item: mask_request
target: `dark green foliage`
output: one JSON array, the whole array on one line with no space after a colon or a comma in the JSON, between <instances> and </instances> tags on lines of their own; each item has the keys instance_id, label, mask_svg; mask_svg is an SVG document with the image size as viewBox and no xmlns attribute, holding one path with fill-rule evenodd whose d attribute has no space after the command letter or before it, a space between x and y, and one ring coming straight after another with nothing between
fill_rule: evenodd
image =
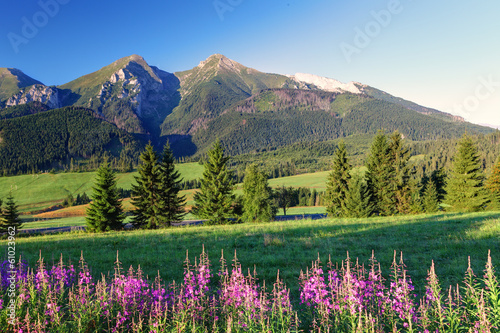
<instances>
[{"instance_id":1,"label":"dark green foliage","mask_svg":"<svg viewBox=\"0 0 500 333\"><path fill-rule=\"evenodd\" d=\"M33 114L44 112L50 110L50 107L42 103L36 101L33 102L16 106L7 107L7 108L0 110L0 119L7 119L20 117Z\"/></svg>"},{"instance_id":2,"label":"dark green foliage","mask_svg":"<svg viewBox=\"0 0 500 333\"><path fill-rule=\"evenodd\" d=\"M375 137L372 144L371 153L368 159L367 166L367 182L371 192L373 194L372 199L374 206L374 212L386 216L394 215L397 211L395 192L392 180L395 173L389 145L385 134L380 131Z\"/></svg>"},{"instance_id":3,"label":"dark green foliage","mask_svg":"<svg viewBox=\"0 0 500 333\"><path fill-rule=\"evenodd\" d=\"M158 157L151 144L149 143L140 157L141 163L138 167L138 176L134 177L137 184L132 184L132 203L136 209L132 211L133 217L131 222L136 228L155 229L160 226L162 209L161 200L161 180L159 172Z\"/></svg>"},{"instance_id":4,"label":"dark green foliage","mask_svg":"<svg viewBox=\"0 0 500 333\"><path fill-rule=\"evenodd\" d=\"M326 188L327 213L331 217L337 217L342 216L345 210L345 202L349 185L351 166L348 161L345 143L341 141L338 148L334 154L332 170L327 179Z\"/></svg>"},{"instance_id":5,"label":"dark green foliage","mask_svg":"<svg viewBox=\"0 0 500 333\"><path fill-rule=\"evenodd\" d=\"M363 134L375 134L380 128L390 132L398 130L410 140L429 140L458 137L466 128L475 133L487 133L493 130L483 127L431 117L392 103L363 96L291 89L270 89L264 90L246 99L245 94L237 95L227 87L218 84L207 90L208 85L204 87L197 104L184 105L184 100L164 124L164 135L181 128L183 132L189 132L192 137L192 142L198 147L198 154L204 152L218 136L228 148L227 152L232 155L246 153L268 147L282 147L299 142L322 141ZM214 94L221 89L227 89L224 94ZM188 99L195 99L194 91ZM226 93L234 97L225 99Z\"/></svg>"},{"instance_id":6,"label":"dark green foliage","mask_svg":"<svg viewBox=\"0 0 500 333\"><path fill-rule=\"evenodd\" d=\"M114 230L119 230L123 228L123 224L122 223L125 217L123 211L122 204L117 191L115 175L107 162L104 162L98 170L93 188L92 201L87 211L86 224L86 230L89 232L102 232Z\"/></svg>"},{"instance_id":7,"label":"dark green foliage","mask_svg":"<svg viewBox=\"0 0 500 333\"><path fill-rule=\"evenodd\" d=\"M235 198L233 191L234 187L233 174L227 167L228 157L224 156L223 147L218 139L214 144L211 150L208 151L208 159L204 165L204 171L200 191L194 195L195 204L191 212L199 218L208 219L205 223L209 225L218 224L225 224L229 222L228 218L233 217L233 202Z\"/></svg>"},{"instance_id":8,"label":"dark green foliage","mask_svg":"<svg viewBox=\"0 0 500 333\"><path fill-rule=\"evenodd\" d=\"M499 158L494 166L491 174L488 178L486 184L491 200L491 208L495 209L500 210L500 158Z\"/></svg>"},{"instance_id":9,"label":"dark green foliage","mask_svg":"<svg viewBox=\"0 0 500 333\"><path fill-rule=\"evenodd\" d=\"M485 177L481 167L481 161L479 157L477 147L471 137L465 134L458 144L458 151L454 157L452 171L451 169L446 188L447 196L446 194L445 203L450 206L449 211L478 211L484 208L487 201L487 194L483 186Z\"/></svg>"},{"instance_id":10,"label":"dark green foliage","mask_svg":"<svg viewBox=\"0 0 500 333\"><path fill-rule=\"evenodd\" d=\"M179 192L181 189L181 184L183 181L179 172L176 170L174 165L175 159L171 150L168 141L164 147L162 157L158 169L160 180L159 188L160 192L160 208L161 206L160 222L162 226L170 226L172 222L180 222L186 213L185 210L185 204L186 200L185 196L180 196Z\"/></svg>"},{"instance_id":11,"label":"dark green foliage","mask_svg":"<svg viewBox=\"0 0 500 333\"><path fill-rule=\"evenodd\" d=\"M401 214L409 214L412 210L412 192L418 192L415 186L411 180L411 170L409 165L410 151L404 142L401 134L397 130L391 135L389 144L390 158L390 163L394 172L394 176L389 179L390 187L394 192L395 206L396 211Z\"/></svg>"},{"instance_id":12,"label":"dark green foliage","mask_svg":"<svg viewBox=\"0 0 500 333\"><path fill-rule=\"evenodd\" d=\"M79 205L83 205L87 204L91 202L91 200L85 192L82 194L77 194L77 195L73 204L73 205L77 206Z\"/></svg>"},{"instance_id":13,"label":"dark green foliage","mask_svg":"<svg viewBox=\"0 0 500 333\"><path fill-rule=\"evenodd\" d=\"M439 195L435 181L431 178L426 184L422 200L422 207L425 212L429 213L433 213L438 211L439 209Z\"/></svg>"},{"instance_id":14,"label":"dark green foliage","mask_svg":"<svg viewBox=\"0 0 500 333\"><path fill-rule=\"evenodd\" d=\"M81 108L71 107L61 108L13 119L0 120L0 168L8 174L13 174L44 170L48 170L56 166L69 165L71 157L87 159L97 155L103 155L105 151L129 151L133 159L138 155L140 144L133 136L100 119L93 111Z\"/></svg>"},{"instance_id":15,"label":"dark green foliage","mask_svg":"<svg viewBox=\"0 0 500 333\"><path fill-rule=\"evenodd\" d=\"M75 205L75 199L72 194L69 194L64 200L62 204L63 207L70 207L74 205Z\"/></svg>"},{"instance_id":16,"label":"dark green foliage","mask_svg":"<svg viewBox=\"0 0 500 333\"><path fill-rule=\"evenodd\" d=\"M250 222L259 221L269 222L273 220L276 215L277 210L272 199L273 194L268 182L268 178L266 174L258 169L257 164L253 164L246 167L245 177L243 183L243 191L244 195L243 202L243 207L244 211L242 219Z\"/></svg>"},{"instance_id":17,"label":"dark green foliage","mask_svg":"<svg viewBox=\"0 0 500 333\"><path fill-rule=\"evenodd\" d=\"M293 187L285 187L284 185L275 190L275 196L276 204L278 207L283 209L283 215L286 215L286 212L287 208L292 207L294 204L294 195L295 191L294 191Z\"/></svg>"},{"instance_id":18,"label":"dark green foliage","mask_svg":"<svg viewBox=\"0 0 500 333\"><path fill-rule=\"evenodd\" d=\"M12 193L9 194L5 203L5 208L2 208L2 202L0 199L0 232L5 232L9 231L9 228L15 228L16 230L22 228L22 223L19 217L18 207L15 202Z\"/></svg>"},{"instance_id":19,"label":"dark green foliage","mask_svg":"<svg viewBox=\"0 0 500 333\"><path fill-rule=\"evenodd\" d=\"M349 181L348 186L348 190L346 194L343 211L343 217L361 218L371 216L373 212L373 208L372 195L364 177L356 173Z\"/></svg>"}]
</instances>

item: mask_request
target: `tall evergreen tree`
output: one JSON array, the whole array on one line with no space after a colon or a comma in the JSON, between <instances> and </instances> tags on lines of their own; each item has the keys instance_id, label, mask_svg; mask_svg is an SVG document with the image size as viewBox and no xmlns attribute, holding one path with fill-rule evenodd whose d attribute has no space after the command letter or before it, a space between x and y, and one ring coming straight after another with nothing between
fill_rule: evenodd
<instances>
[{"instance_id":1,"label":"tall evergreen tree","mask_svg":"<svg viewBox=\"0 0 500 333\"><path fill-rule=\"evenodd\" d=\"M5 204L5 208L2 209L2 202L0 199L0 232L5 232L9 231L9 227L13 227L17 229L15 230L22 228L22 223L19 217L18 207L15 202L12 193L9 193Z\"/></svg>"},{"instance_id":2,"label":"tall evergreen tree","mask_svg":"<svg viewBox=\"0 0 500 333\"><path fill-rule=\"evenodd\" d=\"M438 211L439 209L439 195L435 181L431 178L430 178L426 184L422 200L422 206L425 212L429 213L433 213Z\"/></svg>"},{"instance_id":3,"label":"tall evergreen tree","mask_svg":"<svg viewBox=\"0 0 500 333\"><path fill-rule=\"evenodd\" d=\"M371 216L373 212L373 208L372 195L368 186L364 178L360 174L356 174L349 180L349 189L347 193L346 192L346 197L343 216L347 217L360 218L367 217Z\"/></svg>"},{"instance_id":4,"label":"tall evergreen tree","mask_svg":"<svg viewBox=\"0 0 500 333\"><path fill-rule=\"evenodd\" d=\"M182 179L180 173L176 169L174 164L175 160L173 153L168 142L167 142L163 150L162 158L159 164L159 172L160 184L159 188L160 192L160 201L161 211L160 224L166 226L170 226L172 222L180 222L186 214L185 209L186 197L179 195L181 188Z\"/></svg>"},{"instance_id":5,"label":"tall evergreen tree","mask_svg":"<svg viewBox=\"0 0 500 333\"><path fill-rule=\"evenodd\" d=\"M491 208L495 209L500 210L500 156L494 166L491 174L487 180L486 184L491 200Z\"/></svg>"},{"instance_id":6,"label":"tall evergreen tree","mask_svg":"<svg viewBox=\"0 0 500 333\"><path fill-rule=\"evenodd\" d=\"M396 213L397 209L394 184L393 179L395 172L392 163L392 158L390 149L385 133L379 130L373 141L371 148L370 155L367 161L367 183L372 195L372 200L374 207L374 212L380 215L389 216Z\"/></svg>"},{"instance_id":7,"label":"tall evergreen tree","mask_svg":"<svg viewBox=\"0 0 500 333\"><path fill-rule=\"evenodd\" d=\"M224 156L223 147L218 139L214 144L211 150L208 151L208 159L204 166L204 171L200 189L194 196L195 204L191 212L197 217L209 220L204 224L224 224L228 223L228 219L233 215L233 204L235 197L233 193L234 186L233 173L227 168L227 164L229 157Z\"/></svg>"},{"instance_id":8,"label":"tall evergreen tree","mask_svg":"<svg viewBox=\"0 0 500 333\"><path fill-rule=\"evenodd\" d=\"M268 183L268 176L263 172L259 170L257 164L251 164L246 168L245 175L243 182L243 194L244 192L243 205L244 212L243 215L243 220L248 221L258 221L269 222L275 218L277 210L272 199L273 193L271 188Z\"/></svg>"},{"instance_id":9,"label":"tall evergreen tree","mask_svg":"<svg viewBox=\"0 0 500 333\"><path fill-rule=\"evenodd\" d=\"M92 232L101 232L122 229L125 216L123 212L122 204L117 190L115 174L111 169L107 161L105 161L98 170L93 188L92 201L87 211L86 224L87 231Z\"/></svg>"},{"instance_id":10,"label":"tall evergreen tree","mask_svg":"<svg viewBox=\"0 0 500 333\"><path fill-rule=\"evenodd\" d=\"M481 169L481 162L479 157L477 148L471 137L465 134L459 142L458 150L454 157L452 169L447 183L446 190L447 194L445 199L445 203L450 206L450 210L455 211L477 211L483 209L487 201L487 194L483 185L485 177Z\"/></svg>"},{"instance_id":11,"label":"tall evergreen tree","mask_svg":"<svg viewBox=\"0 0 500 333\"><path fill-rule=\"evenodd\" d=\"M394 210L401 214L406 214L410 213L412 205L412 192L416 191L415 184L411 180L411 170L409 165L410 155L410 151L404 142L401 134L397 130L391 135L389 143L390 163L394 172L394 176L389 178L389 188L394 191L394 206L390 211Z\"/></svg>"},{"instance_id":12,"label":"tall evergreen tree","mask_svg":"<svg viewBox=\"0 0 500 333\"><path fill-rule=\"evenodd\" d=\"M158 157L151 143L148 143L140 157L141 163L138 167L138 176L134 177L137 184L132 184L132 204L137 208L132 211L133 217L131 222L135 227L149 229L155 229L159 227L161 218L160 216L162 212L161 201L160 178L159 172Z\"/></svg>"},{"instance_id":13,"label":"tall evergreen tree","mask_svg":"<svg viewBox=\"0 0 500 333\"><path fill-rule=\"evenodd\" d=\"M341 141L334 155L332 170L327 179L326 185L327 215L336 217L341 216L345 210L345 202L347 194L349 190L348 185L351 177L350 172L352 168L348 161L345 143Z\"/></svg>"}]
</instances>

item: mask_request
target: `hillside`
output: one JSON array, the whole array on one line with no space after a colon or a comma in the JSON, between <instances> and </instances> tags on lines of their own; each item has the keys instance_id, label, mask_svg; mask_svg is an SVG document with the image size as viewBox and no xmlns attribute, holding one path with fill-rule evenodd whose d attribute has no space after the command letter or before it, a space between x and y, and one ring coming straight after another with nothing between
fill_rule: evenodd
<instances>
[{"instance_id":1,"label":"hillside","mask_svg":"<svg viewBox=\"0 0 500 333\"><path fill-rule=\"evenodd\" d=\"M100 118L91 110L73 107L68 107L60 109L52 110L16 118L0 120L0 166L4 174L13 174L19 172L29 172L60 167L69 163L72 158L76 160L83 159L89 159L94 156L101 155L106 151L113 156L128 157L132 160L136 160L141 148L140 143L135 137Z\"/></svg>"},{"instance_id":2,"label":"hillside","mask_svg":"<svg viewBox=\"0 0 500 333\"><path fill-rule=\"evenodd\" d=\"M60 86L58 87L64 92L62 101L63 105L72 105L81 106L95 110L105 118L120 128L132 133L142 133L159 135L159 125L178 103L180 98L178 92L178 80L174 75L149 66L141 56L133 55L118 60L111 64L97 71Z\"/></svg>"}]
</instances>

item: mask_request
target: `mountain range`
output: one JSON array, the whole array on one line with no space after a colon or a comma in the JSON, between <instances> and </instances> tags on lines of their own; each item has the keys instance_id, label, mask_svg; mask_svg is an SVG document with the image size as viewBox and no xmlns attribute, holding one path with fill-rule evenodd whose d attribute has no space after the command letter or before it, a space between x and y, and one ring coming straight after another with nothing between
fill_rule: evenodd
<instances>
[{"instance_id":1,"label":"mountain range","mask_svg":"<svg viewBox=\"0 0 500 333\"><path fill-rule=\"evenodd\" d=\"M281 147L297 142L330 140L357 134L372 134L381 129L388 131L398 130L410 140L426 140L459 136L466 130L476 133L486 133L493 130L468 123L461 118L396 97L373 87L356 82L343 83L336 80L309 74L282 75L262 72L245 66L220 54L214 54L190 70L170 73L150 65L140 56L134 55L120 59L97 71L58 86L48 86L26 75L20 69L0 68L0 153L10 145L8 131L24 132L22 126L37 127L30 122L38 121L48 112L65 114L70 106L71 113L80 111L84 114L115 127L112 134L123 139L113 147L108 146L113 139L101 141L107 145L96 149L96 153L105 149L118 157L131 141L143 142L149 140L159 145L169 139L177 156L189 156L203 153L217 137L221 140L230 154L241 154L268 147ZM71 147L62 147L67 153L59 158L86 158L81 154L70 153ZM75 133L74 128L64 128L65 133Z\"/></svg>"}]
</instances>

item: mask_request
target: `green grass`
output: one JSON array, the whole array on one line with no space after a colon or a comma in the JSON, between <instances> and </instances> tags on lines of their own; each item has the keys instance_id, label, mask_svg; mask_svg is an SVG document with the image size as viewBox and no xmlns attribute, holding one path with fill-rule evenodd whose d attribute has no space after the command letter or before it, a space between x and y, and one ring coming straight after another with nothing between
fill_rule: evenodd
<instances>
[{"instance_id":1,"label":"green grass","mask_svg":"<svg viewBox=\"0 0 500 333\"><path fill-rule=\"evenodd\" d=\"M70 193L74 196L85 192L90 196L96 172L86 172L84 173L66 173L31 175L25 175L9 177L0 177L0 199L7 197L8 193L12 190L16 201L21 211L34 211L44 209L61 203ZM187 163L176 165L184 180L190 180L200 178L203 171L203 166L196 163ZM130 189L134 180L134 176L138 173L117 173L117 186L126 189Z\"/></svg>"},{"instance_id":2,"label":"green grass","mask_svg":"<svg viewBox=\"0 0 500 333\"><path fill-rule=\"evenodd\" d=\"M31 229L52 228L56 227L77 226L84 226L86 225L85 221L85 217L81 216L75 217L60 218L48 219L40 219L28 217L29 218L23 218L23 229Z\"/></svg>"},{"instance_id":3,"label":"green grass","mask_svg":"<svg viewBox=\"0 0 500 333\"><path fill-rule=\"evenodd\" d=\"M236 250L245 270L256 268L260 280L266 280L268 286L273 282L279 269L280 275L292 289L293 294L298 292L297 280L301 270L305 270L319 255L324 264L330 255L333 262L341 262L346 256L347 250L351 259L367 264L373 250L387 276L394 252L403 252L408 271L413 280L421 287L433 259L436 264L437 273L444 286L453 285L461 281L467 266L467 256L471 257L473 268L479 278L482 274L488 251L491 250L494 265L500 268L500 213L443 214L363 219L338 219L294 221L207 227L187 227L150 231L136 231L89 234L78 232L45 236L19 237L16 241L17 254L29 261L30 265L35 265L40 251L49 265L62 255L76 264L82 252L94 275L112 274L117 252L124 268L139 266L150 278L159 274L167 281L182 280L183 266L187 250L192 261L204 245L216 270L222 249L229 264ZM0 246L6 249L7 243L3 239Z\"/></svg>"}]
</instances>

